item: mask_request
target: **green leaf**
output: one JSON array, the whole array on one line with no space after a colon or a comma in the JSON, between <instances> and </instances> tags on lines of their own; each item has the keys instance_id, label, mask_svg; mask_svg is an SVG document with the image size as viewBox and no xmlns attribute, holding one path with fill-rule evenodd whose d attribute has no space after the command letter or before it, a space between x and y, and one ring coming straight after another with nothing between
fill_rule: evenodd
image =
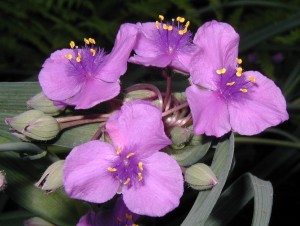
<instances>
[{"instance_id":1,"label":"green leaf","mask_svg":"<svg viewBox=\"0 0 300 226\"><path fill-rule=\"evenodd\" d=\"M254 226L257 225L264 226L269 224L272 208L273 193L273 189L271 183L267 181L262 180L256 177L249 173L243 175L232 184L223 192L218 201L210 216L206 222L204 226L219 226L228 224L239 211L254 197L254 209L252 225Z\"/></svg>"},{"instance_id":2,"label":"green leaf","mask_svg":"<svg viewBox=\"0 0 300 226\"><path fill-rule=\"evenodd\" d=\"M211 166L212 171L214 172L217 177L219 182L215 187L210 190L203 191L199 192L199 193L193 206L188 215L184 221L181 225L182 226L200 225L204 225L220 195L225 183L229 173L231 166L233 157L234 149L234 136L235 135L231 134L229 139L226 139L218 143Z\"/></svg>"}]
</instances>

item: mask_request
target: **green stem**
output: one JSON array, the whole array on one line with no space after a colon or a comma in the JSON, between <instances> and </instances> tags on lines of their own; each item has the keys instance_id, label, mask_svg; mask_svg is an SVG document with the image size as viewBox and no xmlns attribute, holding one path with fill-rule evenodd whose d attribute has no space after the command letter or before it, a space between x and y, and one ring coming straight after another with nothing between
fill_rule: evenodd
<instances>
[{"instance_id":1,"label":"green stem","mask_svg":"<svg viewBox=\"0 0 300 226\"><path fill-rule=\"evenodd\" d=\"M41 153L45 151L41 149L37 146L31 143L20 142L18 143L10 143L0 144L0 152L10 151L23 152L28 152Z\"/></svg>"},{"instance_id":2,"label":"green stem","mask_svg":"<svg viewBox=\"0 0 300 226\"><path fill-rule=\"evenodd\" d=\"M60 125L61 130L68 128L77 126L87 124L100 122L104 122L108 120L108 117L100 117L98 118L89 119L85 119L74 121L73 121L62 123Z\"/></svg>"}]
</instances>

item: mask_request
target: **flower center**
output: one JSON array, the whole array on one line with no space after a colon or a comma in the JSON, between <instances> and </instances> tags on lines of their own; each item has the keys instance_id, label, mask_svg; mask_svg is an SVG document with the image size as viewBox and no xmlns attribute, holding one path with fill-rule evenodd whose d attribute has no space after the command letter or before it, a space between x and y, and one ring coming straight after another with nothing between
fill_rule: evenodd
<instances>
[{"instance_id":1,"label":"flower center","mask_svg":"<svg viewBox=\"0 0 300 226\"><path fill-rule=\"evenodd\" d=\"M135 152L131 152L129 151L125 148L122 149L119 147L116 152L117 154L117 159L112 163L112 167L108 167L107 170L112 173L112 175L115 179L119 180L122 185L125 185L129 187L138 185L139 184L143 184L144 177L145 171L143 164L143 162L139 160L139 156L137 156Z\"/></svg>"},{"instance_id":2,"label":"flower center","mask_svg":"<svg viewBox=\"0 0 300 226\"><path fill-rule=\"evenodd\" d=\"M99 48L95 47L96 43L94 39L90 38L84 38L85 47L79 48L77 47L74 41L70 41L70 46L71 48L69 53L64 55L69 61L69 65L68 69L70 73L71 76L75 76L78 78L88 78L95 77L97 74L99 68L101 68L101 65L104 59L105 54L104 51Z\"/></svg>"},{"instance_id":3,"label":"flower center","mask_svg":"<svg viewBox=\"0 0 300 226\"><path fill-rule=\"evenodd\" d=\"M157 43L162 50L166 53L171 55L179 50L183 50L186 48L185 47L189 46L191 42L191 38L192 34L191 33L188 29L190 23L188 20L184 25L185 19L186 18L180 17L176 17L177 24L175 24L175 18L174 20L173 18L171 23L164 23L164 16L160 15L159 14L159 18L160 22L156 21L155 25L157 29L156 30L158 33L159 38Z\"/></svg>"},{"instance_id":4,"label":"flower center","mask_svg":"<svg viewBox=\"0 0 300 226\"><path fill-rule=\"evenodd\" d=\"M227 101L240 101L245 98L249 98L249 97L248 93L257 85L255 77L251 75L247 77L244 73L243 75L243 69L239 66L242 62L242 60L238 58L237 60L237 64L236 68L221 68L216 70L217 77L218 76L220 76L219 83L219 90L222 97Z\"/></svg>"},{"instance_id":5,"label":"flower center","mask_svg":"<svg viewBox=\"0 0 300 226\"><path fill-rule=\"evenodd\" d=\"M126 213L125 213L124 217L121 216L116 218L118 226L137 226L139 225L133 223L133 222L133 215ZM134 224L129 225L129 223L132 223Z\"/></svg>"}]
</instances>

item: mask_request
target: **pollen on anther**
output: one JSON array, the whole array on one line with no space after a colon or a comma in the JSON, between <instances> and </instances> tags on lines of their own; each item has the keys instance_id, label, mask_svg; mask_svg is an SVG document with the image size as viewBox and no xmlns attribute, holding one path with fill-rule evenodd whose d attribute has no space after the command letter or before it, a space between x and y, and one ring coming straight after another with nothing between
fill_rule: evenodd
<instances>
[{"instance_id":1,"label":"pollen on anther","mask_svg":"<svg viewBox=\"0 0 300 226\"><path fill-rule=\"evenodd\" d=\"M155 23L156 28L159 29L160 28L160 24L157 20Z\"/></svg>"},{"instance_id":2,"label":"pollen on anther","mask_svg":"<svg viewBox=\"0 0 300 226\"><path fill-rule=\"evenodd\" d=\"M96 53L96 50L91 48L90 51L91 52L94 57Z\"/></svg>"},{"instance_id":3,"label":"pollen on anther","mask_svg":"<svg viewBox=\"0 0 300 226\"><path fill-rule=\"evenodd\" d=\"M134 155L136 154L132 152L130 153L126 156L127 159L133 156Z\"/></svg>"},{"instance_id":4,"label":"pollen on anther","mask_svg":"<svg viewBox=\"0 0 300 226\"><path fill-rule=\"evenodd\" d=\"M180 17L179 16L175 19L179 22L182 23L184 23L185 19L186 18Z\"/></svg>"},{"instance_id":5,"label":"pollen on anther","mask_svg":"<svg viewBox=\"0 0 300 226\"><path fill-rule=\"evenodd\" d=\"M249 91L247 89L243 88L241 88L240 91L244 93L247 93Z\"/></svg>"},{"instance_id":6,"label":"pollen on anther","mask_svg":"<svg viewBox=\"0 0 300 226\"><path fill-rule=\"evenodd\" d=\"M117 155L120 155L121 151L121 147L118 147L116 151Z\"/></svg>"},{"instance_id":7,"label":"pollen on anther","mask_svg":"<svg viewBox=\"0 0 300 226\"><path fill-rule=\"evenodd\" d=\"M250 76L248 77L251 82L255 83L256 81L256 79L252 76Z\"/></svg>"},{"instance_id":8,"label":"pollen on anther","mask_svg":"<svg viewBox=\"0 0 300 226\"><path fill-rule=\"evenodd\" d=\"M236 71L236 76L239 77L242 75L242 70L244 70L240 67L236 68L237 73Z\"/></svg>"},{"instance_id":9,"label":"pollen on anther","mask_svg":"<svg viewBox=\"0 0 300 226\"><path fill-rule=\"evenodd\" d=\"M217 70L216 69L216 73L220 75L221 74L225 74L227 70L225 69L227 68L222 68Z\"/></svg>"},{"instance_id":10,"label":"pollen on anther","mask_svg":"<svg viewBox=\"0 0 300 226\"><path fill-rule=\"evenodd\" d=\"M65 57L70 60L71 60L73 56L71 55L73 54L66 54Z\"/></svg>"},{"instance_id":11,"label":"pollen on anther","mask_svg":"<svg viewBox=\"0 0 300 226\"><path fill-rule=\"evenodd\" d=\"M167 30L170 31L174 30L173 29L173 27L172 26L168 26Z\"/></svg>"},{"instance_id":12,"label":"pollen on anther","mask_svg":"<svg viewBox=\"0 0 300 226\"><path fill-rule=\"evenodd\" d=\"M82 54L78 53L78 57L77 55L76 60L78 63L81 62L81 55Z\"/></svg>"},{"instance_id":13,"label":"pollen on anther","mask_svg":"<svg viewBox=\"0 0 300 226\"><path fill-rule=\"evenodd\" d=\"M185 25L186 30L189 26L190 24L190 21L187 21Z\"/></svg>"},{"instance_id":14,"label":"pollen on anther","mask_svg":"<svg viewBox=\"0 0 300 226\"><path fill-rule=\"evenodd\" d=\"M142 173L138 173L138 181L141 181L143 178Z\"/></svg>"},{"instance_id":15,"label":"pollen on anther","mask_svg":"<svg viewBox=\"0 0 300 226\"><path fill-rule=\"evenodd\" d=\"M143 162L139 162L138 165L139 168L142 172L143 170Z\"/></svg>"},{"instance_id":16,"label":"pollen on anther","mask_svg":"<svg viewBox=\"0 0 300 226\"><path fill-rule=\"evenodd\" d=\"M73 49L75 46L75 42L73 41L70 42L70 47Z\"/></svg>"},{"instance_id":17,"label":"pollen on anther","mask_svg":"<svg viewBox=\"0 0 300 226\"><path fill-rule=\"evenodd\" d=\"M164 16L162 15L160 15L158 16L161 21L165 20L164 19Z\"/></svg>"},{"instance_id":18,"label":"pollen on anther","mask_svg":"<svg viewBox=\"0 0 300 226\"><path fill-rule=\"evenodd\" d=\"M94 39L93 38L89 38L88 40L90 43L95 45L96 43Z\"/></svg>"},{"instance_id":19,"label":"pollen on anther","mask_svg":"<svg viewBox=\"0 0 300 226\"><path fill-rule=\"evenodd\" d=\"M129 183L131 179L129 178L127 178L125 182L122 184L127 185Z\"/></svg>"},{"instance_id":20,"label":"pollen on anther","mask_svg":"<svg viewBox=\"0 0 300 226\"><path fill-rule=\"evenodd\" d=\"M227 86L231 86L235 84L235 81L231 82L226 83Z\"/></svg>"},{"instance_id":21,"label":"pollen on anther","mask_svg":"<svg viewBox=\"0 0 300 226\"><path fill-rule=\"evenodd\" d=\"M167 24L163 24L163 29L166 30L168 29L168 25Z\"/></svg>"},{"instance_id":22,"label":"pollen on anther","mask_svg":"<svg viewBox=\"0 0 300 226\"><path fill-rule=\"evenodd\" d=\"M86 38L84 38L85 45L86 43L87 45L90 44L89 40Z\"/></svg>"},{"instance_id":23,"label":"pollen on anther","mask_svg":"<svg viewBox=\"0 0 300 226\"><path fill-rule=\"evenodd\" d=\"M133 216L129 214L128 215L126 212L125 217L127 220L132 220Z\"/></svg>"},{"instance_id":24,"label":"pollen on anther","mask_svg":"<svg viewBox=\"0 0 300 226\"><path fill-rule=\"evenodd\" d=\"M238 58L236 59L238 64L242 64L242 59Z\"/></svg>"},{"instance_id":25,"label":"pollen on anther","mask_svg":"<svg viewBox=\"0 0 300 226\"><path fill-rule=\"evenodd\" d=\"M118 170L115 168L109 167L106 169L110 172L116 172Z\"/></svg>"}]
</instances>

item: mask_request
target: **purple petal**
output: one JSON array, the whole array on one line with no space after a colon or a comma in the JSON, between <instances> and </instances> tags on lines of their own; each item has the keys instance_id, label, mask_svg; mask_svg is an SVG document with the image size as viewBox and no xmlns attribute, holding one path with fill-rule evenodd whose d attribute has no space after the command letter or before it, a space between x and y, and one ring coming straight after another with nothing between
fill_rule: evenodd
<instances>
[{"instance_id":1,"label":"purple petal","mask_svg":"<svg viewBox=\"0 0 300 226\"><path fill-rule=\"evenodd\" d=\"M157 152L144 160L144 165L147 170L147 173L144 177L144 185L127 189L127 187L123 187L123 198L126 205L132 212L142 215L155 216L162 216L176 208L179 204L179 201L183 193L183 179L181 170L179 166L175 160L168 155L161 152Z\"/></svg>"},{"instance_id":2,"label":"purple petal","mask_svg":"<svg viewBox=\"0 0 300 226\"><path fill-rule=\"evenodd\" d=\"M150 66L161 67L163 68L168 66L171 62L171 57L166 55L159 55L152 57L144 57L139 55L135 55L135 56L130 58L129 61L129 62L146 66Z\"/></svg>"},{"instance_id":3,"label":"purple petal","mask_svg":"<svg viewBox=\"0 0 300 226\"><path fill-rule=\"evenodd\" d=\"M98 218L99 218L98 215L100 214L96 214L94 211L90 210L88 213L81 217L79 221L76 226L105 226L102 224L100 224L100 222Z\"/></svg>"},{"instance_id":4,"label":"purple petal","mask_svg":"<svg viewBox=\"0 0 300 226\"><path fill-rule=\"evenodd\" d=\"M110 54L106 58L106 62L101 69L100 73L97 77L105 81L112 82L116 82L120 77L122 75L126 72L127 68L127 62L134 45L136 41L137 32L137 28L135 24L126 23L122 24L117 35L114 46Z\"/></svg>"},{"instance_id":5,"label":"purple petal","mask_svg":"<svg viewBox=\"0 0 300 226\"><path fill-rule=\"evenodd\" d=\"M63 180L66 192L70 197L87 201L97 203L102 203L112 198L117 192L119 185L119 181L113 178L110 172L106 171L108 167L111 167L111 163L116 157L115 151L112 145L98 141L90 141L74 148L67 157L65 161L63 174L64 172Z\"/></svg>"},{"instance_id":6,"label":"purple petal","mask_svg":"<svg viewBox=\"0 0 300 226\"><path fill-rule=\"evenodd\" d=\"M258 72L254 71L248 71L243 74L247 77L251 76L255 78L256 82L256 86L244 95L249 95L249 98L242 99L245 101L234 102L230 103L228 107L230 115L230 121L233 131L235 131L242 135L252 135L257 134L269 127L277 125L282 122L288 119L288 114L286 110L286 101L279 88L275 85L273 81L264 76Z\"/></svg>"},{"instance_id":7,"label":"purple petal","mask_svg":"<svg viewBox=\"0 0 300 226\"><path fill-rule=\"evenodd\" d=\"M42 88L45 94L49 99L58 101L66 99L71 97L78 93L81 87L81 83L84 81L84 77L74 76L70 76L66 66L69 64L69 60L65 56L65 55L74 53L71 49L63 49L54 52L45 62L41 71L39 75L39 81Z\"/></svg>"},{"instance_id":8,"label":"purple petal","mask_svg":"<svg viewBox=\"0 0 300 226\"><path fill-rule=\"evenodd\" d=\"M193 83L203 86L212 90L216 90L217 86L214 78L218 75L215 71L224 68L228 68L230 67L235 68L236 64L237 64L236 59L238 55L238 50L239 36L232 27L228 24L215 21L211 21L206 23L200 27L195 35L194 39L194 43L198 46L199 50L194 56L192 62L191 60L190 72Z\"/></svg>"},{"instance_id":9,"label":"purple petal","mask_svg":"<svg viewBox=\"0 0 300 226\"><path fill-rule=\"evenodd\" d=\"M134 146L140 154L145 156L150 155L154 152L158 151L171 143L170 139L166 135L164 131L164 126L162 120L162 114L160 110L149 101L142 101L138 100L125 103L122 107L120 111L111 116L106 125L107 130L114 144L118 147L130 146Z\"/></svg>"},{"instance_id":10,"label":"purple petal","mask_svg":"<svg viewBox=\"0 0 300 226\"><path fill-rule=\"evenodd\" d=\"M92 107L100 103L111 99L118 95L120 91L120 87L119 82L104 82L104 81L93 78L88 78L90 79L86 79L85 83L83 84L81 89L79 93L75 96L70 98L66 100L64 100L64 102L70 105L76 105L75 109L87 109Z\"/></svg>"},{"instance_id":11,"label":"purple petal","mask_svg":"<svg viewBox=\"0 0 300 226\"><path fill-rule=\"evenodd\" d=\"M191 109L192 116L193 120L194 132L196 134L205 134L211 136L211 135L219 137L230 131L231 127L229 121L229 113L227 107L227 105L220 95L217 91L203 90L194 85L187 88L186 91L187 100Z\"/></svg>"}]
</instances>

